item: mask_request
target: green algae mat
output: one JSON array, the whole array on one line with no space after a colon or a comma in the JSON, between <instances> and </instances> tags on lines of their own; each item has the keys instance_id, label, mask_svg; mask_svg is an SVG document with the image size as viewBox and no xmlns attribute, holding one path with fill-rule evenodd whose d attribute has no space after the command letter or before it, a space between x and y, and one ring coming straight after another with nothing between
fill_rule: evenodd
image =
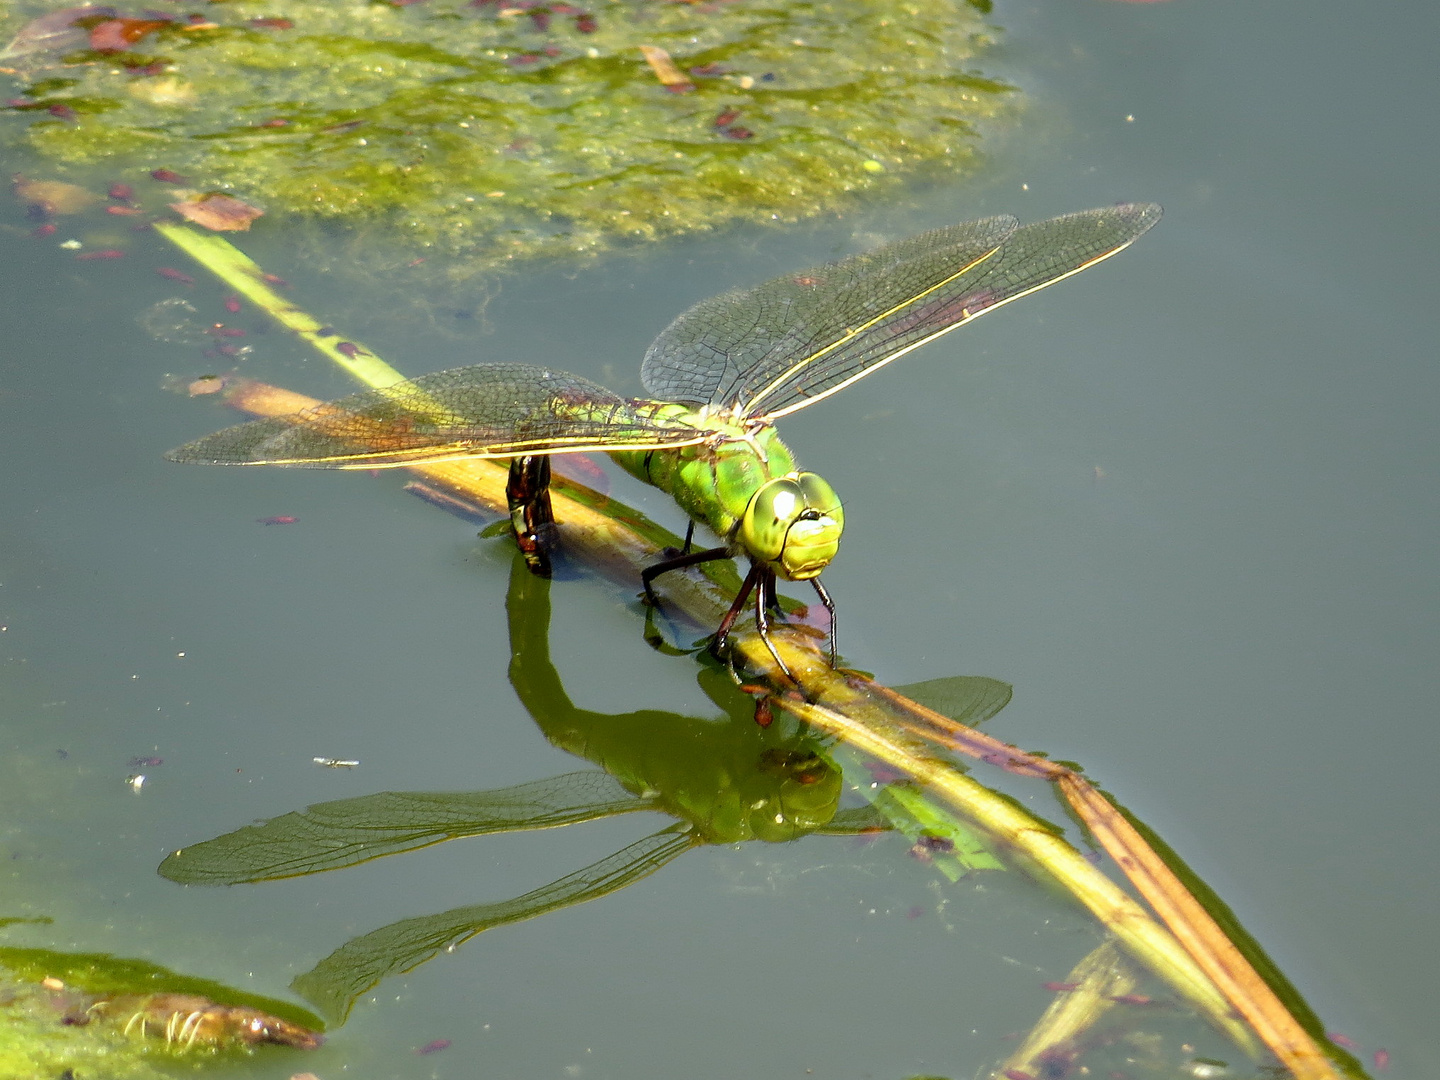
<instances>
[{"instance_id":1,"label":"green algae mat","mask_svg":"<svg viewBox=\"0 0 1440 1080\"><path fill-rule=\"evenodd\" d=\"M156 172L199 191L226 191L292 222L345 223L362 235L402 237L409 255L440 254L458 277L525 256L572 254L740 221L789 221L844 206L858 195L908 177L963 174L976 159L979 127L1014 107L1012 88L983 74L978 64L996 36L977 1L586 0L581 4L528 0L289 0L217 0L207 3L159 3L163 10L0 1L1 140L58 178L131 183Z\"/></svg>"}]
</instances>

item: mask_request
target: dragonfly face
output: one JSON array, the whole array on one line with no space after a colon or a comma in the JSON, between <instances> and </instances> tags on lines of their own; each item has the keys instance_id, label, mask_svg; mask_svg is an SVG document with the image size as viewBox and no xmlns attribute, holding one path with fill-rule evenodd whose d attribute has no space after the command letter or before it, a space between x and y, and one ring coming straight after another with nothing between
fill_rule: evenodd
<instances>
[{"instance_id":1,"label":"dragonfly face","mask_svg":"<svg viewBox=\"0 0 1440 1080\"><path fill-rule=\"evenodd\" d=\"M649 347L640 374L652 400L626 400L579 376L526 364L485 364L435 373L384 389L364 392L299 414L244 423L169 452L173 461L366 469L475 457L526 461L556 453L609 452L625 469L671 494L692 519L709 527L726 543L707 552L686 553L644 571L645 586L659 573L744 551L752 566L741 593L716 635L719 646L753 590L757 626L779 662L766 631L767 610L776 605L774 579L807 580L834 615L818 576L836 554L844 520L839 500L821 477L799 470L770 426L781 417L814 404L953 329L1123 251L1161 218L1160 206L1122 203L1023 226L1010 216L988 218L923 233L832 264L703 301L679 316Z\"/></svg>"},{"instance_id":2,"label":"dragonfly face","mask_svg":"<svg viewBox=\"0 0 1440 1080\"><path fill-rule=\"evenodd\" d=\"M795 581L815 579L835 557L844 523L843 509L832 487L814 472L798 472L766 482L752 497L741 520L738 538L748 553L785 579Z\"/></svg>"}]
</instances>

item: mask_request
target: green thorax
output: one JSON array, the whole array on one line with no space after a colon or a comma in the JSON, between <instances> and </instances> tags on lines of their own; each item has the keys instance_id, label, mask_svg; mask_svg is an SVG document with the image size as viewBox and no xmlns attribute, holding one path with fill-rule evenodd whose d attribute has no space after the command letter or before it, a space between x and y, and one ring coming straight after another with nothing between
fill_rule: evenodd
<instances>
[{"instance_id":1,"label":"green thorax","mask_svg":"<svg viewBox=\"0 0 1440 1080\"><path fill-rule=\"evenodd\" d=\"M772 426L766 426L749 434L743 425L717 419L681 404L659 403L655 417L692 425L699 429L714 432L716 437L705 442L678 448L611 452L611 457L631 474L669 494L694 519L702 523L727 542L735 540L737 528L753 495L768 481L795 472L793 457Z\"/></svg>"}]
</instances>

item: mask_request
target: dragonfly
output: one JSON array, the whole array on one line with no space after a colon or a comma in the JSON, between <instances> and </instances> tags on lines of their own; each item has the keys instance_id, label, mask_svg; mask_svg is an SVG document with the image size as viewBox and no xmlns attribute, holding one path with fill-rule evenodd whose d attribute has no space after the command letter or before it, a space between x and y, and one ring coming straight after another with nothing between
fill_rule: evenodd
<instances>
[{"instance_id":1,"label":"dragonfly","mask_svg":"<svg viewBox=\"0 0 1440 1080\"><path fill-rule=\"evenodd\" d=\"M774 428L777 420L829 397L927 343L996 309L1091 267L1125 249L1160 219L1159 205L1131 202L1021 225L1013 215L995 216L929 231L832 263L703 300L680 315L649 345L640 375L650 399L626 399L580 376L538 365L495 362L456 368L356 394L297 413L241 423L168 452L178 462L371 470L471 457L510 460L507 494L513 532L533 572L546 573L555 527L548 491L551 455L604 452L631 474L670 495L691 519L684 547L641 572L645 593L655 603L652 582L663 573L717 559L746 558L749 570L710 644L718 655L753 593L755 627L782 671L789 673L770 636L770 611L779 609L777 579L810 583L829 615L830 662L836 665L835 606L820 577L837 554L844 523L844 506L828 481L800 468ZM690 550L697 523L722 542L713 548Z\"/></svg>"}]
</instances>

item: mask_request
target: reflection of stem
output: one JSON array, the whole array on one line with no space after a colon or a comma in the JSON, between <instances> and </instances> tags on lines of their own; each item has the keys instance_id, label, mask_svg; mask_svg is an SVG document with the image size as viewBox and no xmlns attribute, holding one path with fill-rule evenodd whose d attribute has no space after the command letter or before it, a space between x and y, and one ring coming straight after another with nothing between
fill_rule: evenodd
<instances>
[{"instance_id":1,"label":"reflection of stem","mask_svg":"<svg viewBox=\"0 0 1440 1080\"><path fill-rule=\"evenodd\" d=\"M1044 776L1054 782L1063 797L1197 963L1267 1045L1297 1077L1323 1080L1336 1074L1313 1038L1217 923L1211 911L1222 906L1212 894L1209 909L1194 896L1175 871L1133 825L1124 811L1073 769L1015 749L927 709L914 709L891 691L878 690L915 715L919 723L906 721L907 730L927 732L942 744L1015 772ZM1272 965L1269 971L1293 1001L1299 997Z\"/></svg>"},{"instance_id":2,"label":"reflection of stem","mask_svg":"<svg viewBox=\"0 0 1440 1080\"><path fill-rule=\"evenodd\" d=\"M1088 954L1073 968L1064 981L1065 988L1057 991L1057 996L1022 1044L1000 1068L1000 1076L1019 1074L1043 1077L1047 1066L1052 1069L1079 1051L1075 1041L1114 1008L1117 999L1133 991L1138 982L1128 963L1108 940Z\"/></svg>"},{"instance_id":3,"label":"reflection of stem","mask_svg":"<svg viewBox=\"0 0 1440 1080\"><path fill-rule=\"evenodd\" d=\"M1126 853L1116 860L1139 892L1179 938L1189 953L1287 1067L1301 1080L1333 1077L1335 1072L1314 1041L1209 914L1113 803L1090 783L1068 769L1057 781L1058 787L1107 851Z\"/></svg>"},{"instance_id":4,"label":"reflection of stem","mask_svg":"<svg viewBox=\"0 0 1440 1080\"><path fill-rule=\"evenodd\" d=\"M785 694L776 700L781 707L906 772L1048 873L1109 928L1133 956L1165 980L1241 1046L1254 1052L1254 1040L1233 1015L1239 1013L1287 1068L1300 1080L1338 1080L1338 1073L1313 1038L1162 859L1108 799L1071 768L1026 753L952 721L887 689L837 673L802 638L776 636L789 670L799 673L804 699ZM1174 933L1168 932L1053 830L1008 800L932 757L916 753L912 739L916 733L1014 772L1049 778ZM744 638L736 644L752 667L768 669L769 651Z\"/></svg>"},{"instance_id":5,"label":"reflection of stem","mask_svg":"<svg viewBox=\"0 0 1440 1080\"><path fill-rule=\"evenodd\" d=\"M808 699L798 702L785 692L794 680L773 677L779 705L928 783L946 800L1041 865L1110 928L1127 948L1251 1054L1256 1048L1249 1031L1234 1018L1231 1008L1243 1015L1275 1055L1301 1080L1338 1080L1338 1075L1312 1038L1202 907L1107 799L1071 770L1003 746L976 753L975 731L955 725L889 691L888 710L875 707L882 695L870 695L868 713L854 693L855 714L814 704L845 679L787 636L781 651L792 671L802 671ZM1054 779L1067 799L1184 943L1185 947L1051 829L941 761L916 753L911 738L891 738L900 728L1018 771ZM401 378L393 368L352 342L331 342L320 324L270 289L260 268L223 239L173 224L158 224L161 234L369 386L384 386ZM601 510L557 496L555 509L567 551L631 582L656 555L653 525L633 513L623 522L614 503ZM413 467L433 484L507 512L503 467L474 459ZM667 574L667 597L703 624L713 625L729 599L707 579ZM277 407L275 397L286 393L254 384L230 390L229 403L263 415L284 415L316 403L293 396ZM756 671L771 672L776 664L766 649L756 653L757 635L739 635L734 644ZM808 685L813 671L825 684L818 692Z\"/></svg>"},{"instance_id":6,"label":"reflection of stem","mask_svg":"<svg viewBox=\"0 0 1440 1080\"><path fill-rule=\"evenodd\" d=\"M813 726L836 735L890 765L906 771L969 820L981 822L991 834L1046 872L1115 934L1131 954L1168 983L1246 1051L1253 1055L1257 1048L1248 1030L1231 1016L1231 1006L1172 936L1111 880L1085 860L1064 838L1006 798L940 762L916 757L910 749L851 708L834 708L783 698L780 704Z\"/></svg>"}]
</instances>

